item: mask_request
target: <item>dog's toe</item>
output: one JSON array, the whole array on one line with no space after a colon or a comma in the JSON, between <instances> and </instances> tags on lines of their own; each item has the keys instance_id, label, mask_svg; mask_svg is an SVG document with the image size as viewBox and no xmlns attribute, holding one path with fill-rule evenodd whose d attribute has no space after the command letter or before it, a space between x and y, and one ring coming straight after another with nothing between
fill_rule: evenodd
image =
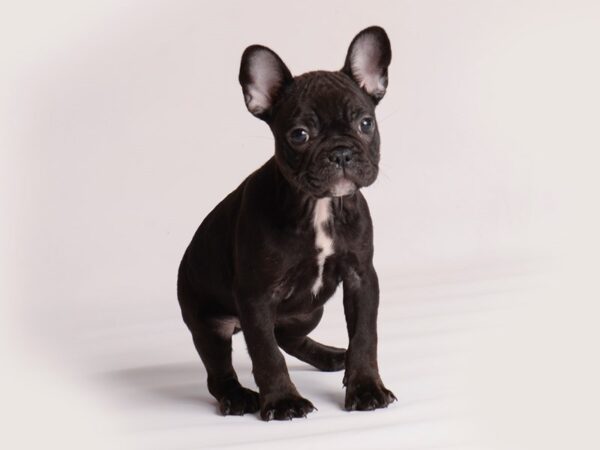
<instances>
[{"instance_id":1,"label":"dog's toe","mask_svg":"<svg viewBox=\"0 0 600 450\"><path fill-rule=\"evenodd\" d=\"M350 411L355 410L367 411L381 408L385 408L391 403L397 400L393 393L387 389L382 384L375 382L368 382L354 385L348 385L346 394L345 405L345 409Z\"/></svg>"},{"instance_id":2,"label":"dog's toe","mask_svg":"<svg viewBox=\"0 0 600 450\"><path fill-rule=\"evenodd\" d=\"M273 419L278 420L291 420L294 418L304 418L311 412L315 410L314 405L308 400L296 395L289 395L265 402L265 404L261 410L261 419L268 421Z\"/></svg>"},{"instance_id":3,"label":"dog's toe","mask_svg":"<svg viewBox=\"0 0 600 450\"><path fill-rule=\"evenodd\" d=\"M256 413L259 409L259 394L256 392L240 386L227 392L219 401L219 406L220 412L224 415L242 415L248 413Z\"/></svg>"}]
</instances>

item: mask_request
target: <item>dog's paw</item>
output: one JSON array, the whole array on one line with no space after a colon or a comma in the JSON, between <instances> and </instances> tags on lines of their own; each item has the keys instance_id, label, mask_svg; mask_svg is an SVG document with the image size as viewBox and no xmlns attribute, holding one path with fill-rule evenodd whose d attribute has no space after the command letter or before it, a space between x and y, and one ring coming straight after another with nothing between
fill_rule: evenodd
<instances>
[{"instance_id":1,"label":"dog's paw","mask_svg":"<svg viewBox=\"0 0 600 450\"><path fill-rule=\"evenodd\" d=\"M364 411L387 407L391 403L397 400L393 393L384 387L382 383L374 380L358 383L349 383L347 387L345 402L345 409L349 411L356 410Z\"/></svg>"},{"instance_id":2,"label":"dog's paw","mask_svg":"<svg viewBox=\"0 0 600 450\"><path fill-rule=\"evenodd\" d=\"M328 352L318 368L323 371L339 371L345 369L345 363L346 349L339 349L335 348Z\"/></svg>"},{"instance_id":3,"label":"dog's paw","mask_svg":"<svg viewBox=\"0 0 600 450\"><path fill-rule=\"evenodd\" d=\"M312 412L316 409L310 401L298 395L290 394L271 399L267 399L262 406L260 412L261 418L266 421L275 420L290 420L294 418L306 417L308 413Z\"/></svg>"},{"instance_id":4,"label":"dog's paw","mask_svg":"<svg viewBox=\"0 0 600 450\"><path fill-rule=\"evenodd\" d=\"M256 413L259 409L259 394L256 392L240 386L228 391L219 401L219 410L224 415L242 415L246 413Z\"/></svg>"}]
</instances>

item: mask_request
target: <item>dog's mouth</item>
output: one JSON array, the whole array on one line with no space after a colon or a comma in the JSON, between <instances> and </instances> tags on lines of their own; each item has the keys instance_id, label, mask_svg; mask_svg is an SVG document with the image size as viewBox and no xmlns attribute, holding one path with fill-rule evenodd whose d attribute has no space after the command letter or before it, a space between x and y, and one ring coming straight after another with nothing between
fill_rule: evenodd
<instances>
[{"instance_id":1,"label":"dog's mouth","mask_svg":"<svg viewBox=\"0 0 600 450\"><path fill-rule=\"evenodd\" d=\"M338 170L317 175L307 172L302 175L298 181L304 190L317 198L330 197L342 197L352 195L361 188L368 186L374 182L377 176L377 166L367 168L369 169L357 172L353 170Z\"/></svg>"},{"instance_id":2,"label":"dog's mouth","mask_svg":"<svg viewBox=\"0 0 600 450\"><path fill-rule=\"evenodd\" d=\"M316 198L350 196L363 187L369 186L376 180L378 173L378 165L375 161L371 161L366 155L356 152L351 162L346 161L340 164L327 157L327 153L322 152L322 154L294 174L290 174L298 188Z\"/></svg>"},{"instance_id":3,"label":"dog's mouth","mask_svg":"<svg viewBox=\"0 0 600 450\"><path fill-rule=\"evenodd\" d=\"M352 181L345 177L343 177L338 180L330 187L329 192L330 196L335 197L341 197L351 195L355 193L358 188L356 184Z\"/></svg>"}]
</instances>

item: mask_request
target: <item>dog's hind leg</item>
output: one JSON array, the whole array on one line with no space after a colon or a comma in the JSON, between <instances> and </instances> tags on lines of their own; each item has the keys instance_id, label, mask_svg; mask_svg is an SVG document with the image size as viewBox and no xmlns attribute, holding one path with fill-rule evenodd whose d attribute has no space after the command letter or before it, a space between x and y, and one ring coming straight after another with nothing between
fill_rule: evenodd
<instances>
[{"instance_id":1,"label":"dog's hind leg","mask_svg":"<svg viewBox=\"0 0 600 450\"><path fill-rule=\"evenodd\" d=\"M259 397L258 393L243 387L239 382L232 364L232 335L239 324L236 318L230 315L209 313L202 305L217 303L205 301L210 297L199 295L197 291L191 288L185 268L187 252L179 269L177 285L177 293L184 321L192 334L194 345L207 371L207 383L209 391L218 401L220 412L225 415L240 415L257 412L259 408Z\"/></svg>"},{"instance_id":2,"label":"dog's hind leg","mask_svg":"<svg viewBox=\"0 0 600 450\"><path fill-rule=\"evenodd\" d=\"M307 336L316 326L322 317L323 312L323 308L320 308L312 314L299 317L298 316L278 324L275 330L275 333L278 344L285 352L323 371L335 371L344 370L346 349L325 345L315 341Z\"/></svg>"},{"instance_id":3,"label":"dog's hind leg","mask_svg":"<svg viewBox=\"0 0 600 450\"><path fill-rule=\"evenodd\" d=\"M278 342L280 347L289 354L323 371L336 371L343 370L345 366L345 356L346 350L322 344L306 336L296 337L285 336L280 338L278 335Z\"/></svg>"},{"instance_id":4,"label":"dog's hind leg","mask_svg":"<svg viewBox=\"0 0 600 450\"><path fill-rule=\"evenodd\" d=\"M236 320L230 316L225 318L210 318L204 319L191 330L194 344L207 370L207 381L209 392L218 400L220 412L225 415L240 415L257 412L259 408L259 397L258 393L242 386L239 382L232 364L231 353L232 349L231 338L234 328L233 322Z\"/></svg>"}]
</instances>

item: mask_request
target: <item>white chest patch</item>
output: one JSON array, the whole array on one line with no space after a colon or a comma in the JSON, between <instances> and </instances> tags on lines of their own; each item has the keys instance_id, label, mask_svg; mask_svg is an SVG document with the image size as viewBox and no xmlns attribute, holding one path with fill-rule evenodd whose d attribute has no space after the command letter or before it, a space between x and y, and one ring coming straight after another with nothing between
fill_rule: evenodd
<instances>
[{"instance_id":1,"label":"white chest patch","mask_svg":"<svg viewBox=\"0 0 600 450\"><path fill-rule=\"evenodd\" d=\"M331 201L330 197L317 200L314 210L313 221L315 232L315 244L318 254L317 258L318 272L317 278L313 285L312 290L313 295L316 296L323 285L323 271L326 258L334 253L333 239L327 232L326 227L331 218L330 205Z\"/></svg>"}]
</instances>

